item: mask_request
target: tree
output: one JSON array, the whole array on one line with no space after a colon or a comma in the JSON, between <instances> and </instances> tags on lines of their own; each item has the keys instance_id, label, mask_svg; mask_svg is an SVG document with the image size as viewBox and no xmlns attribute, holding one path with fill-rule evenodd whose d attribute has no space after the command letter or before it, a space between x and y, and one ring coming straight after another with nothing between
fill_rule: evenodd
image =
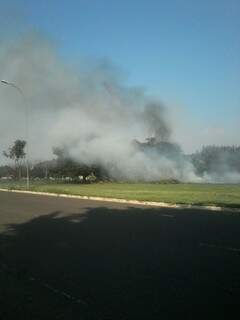
<instances>
[{"instance_id":1,"label":"tree","mask_svg":"<svg viewBox=\"0 0 240 320\"><path fill-rule=\"evenodd\" d=\"M25 158L26 154L24 150L26 145L26 141L24 140L16 140L11 148L10 146L8 152L6 151L3 152L3 155L8 158L9 158L14 161L16 171L18 171L18 175L19 179L21 178L21 174L22 160Z\"/></svg>"}]
</instances>

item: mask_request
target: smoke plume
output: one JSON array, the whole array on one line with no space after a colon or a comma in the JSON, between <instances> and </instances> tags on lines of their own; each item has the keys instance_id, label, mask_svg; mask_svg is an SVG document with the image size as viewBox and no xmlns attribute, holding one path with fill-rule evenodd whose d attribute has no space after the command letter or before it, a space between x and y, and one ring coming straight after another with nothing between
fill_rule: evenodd
<instances>
[{"instance_id":1,"label":"smoke plume","mask_svg":"<svg viewBox=\"0 0 240 320\"><path fill-rule=\"evenodd\" d=\"M171 129L167 116L166 108L158 101L147 96L142 89L125 86L118 71L106 60L95 61L85 60L80 61L77 67L69 65L58 55L57 51L50 42L36 34L31 34L12 44L2 44L0 50L0 77L19 86L25 94L26 100L14 88L2 85L0 89L0 124L1 150L6 149L14 140L24 138L25 108L29 108L29 147L31 161L53 158L52 147L62 147L67 148L69 155L75 160L88 165L101 165L114 178L136 181L140 180L149 181L172 178L184 181L202 181L195 173L193 165L183 155L180 148L174 148L174 152L161 149L163 144L171 146Z\"/></svg>"}]
</instances>

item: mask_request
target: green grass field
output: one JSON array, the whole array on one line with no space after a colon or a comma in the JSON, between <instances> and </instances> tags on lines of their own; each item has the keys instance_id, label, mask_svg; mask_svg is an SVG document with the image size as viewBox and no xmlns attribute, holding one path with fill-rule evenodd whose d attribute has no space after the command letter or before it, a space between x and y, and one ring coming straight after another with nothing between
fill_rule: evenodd
<instances>
[{"instance_id":1,"label":"green grass field","mask_svg":"<svg viewBox=\"0 0 240 320\"><path fill-rule=\"evenodd\" d=\"M132 200L146 201L165 202L173 204L211 205L240 208L240 185L214 184L165 184L135 183L103 183L81 184L67 184L52 182L31 182L31 190L35 191L68 194L74 195L89 196L113 198ZM0 188L17 189L25 189L25 182L0 182Z\"/></svg>"}]
</instances>

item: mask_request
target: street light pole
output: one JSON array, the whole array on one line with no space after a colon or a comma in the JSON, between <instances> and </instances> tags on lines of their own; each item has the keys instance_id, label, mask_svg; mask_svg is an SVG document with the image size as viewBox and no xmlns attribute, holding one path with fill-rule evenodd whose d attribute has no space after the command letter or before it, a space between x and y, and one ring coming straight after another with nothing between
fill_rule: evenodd
<instances>
[{"instance_id":1,"label":"street light pole","mask_svg":"<svg viewBox=\"0 0 240 320\"><path fill-rule=\"evenodd\" d=\"M29 140L28 127L28 105L26 97L22 89L15 84L5 80L1 80L1 83L12 87L16 89L22 96L24 100L25 104L25 127L26 145L26 162L27 184L27 188L28 190L30 186L29 169L29 148L28 144Z\"/></svg>"}]
</instances>

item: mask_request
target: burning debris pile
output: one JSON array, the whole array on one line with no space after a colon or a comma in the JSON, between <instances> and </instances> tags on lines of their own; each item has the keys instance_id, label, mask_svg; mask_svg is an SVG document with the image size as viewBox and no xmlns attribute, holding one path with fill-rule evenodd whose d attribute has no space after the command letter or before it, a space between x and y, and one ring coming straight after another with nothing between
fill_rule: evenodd
<instances>
[{"instance_id":1,"label":"burning debris pile","mask_svg":"<svg viewBox=\"0 0 240 320\"><path fill-rule=\"evenodd\" d=\"M155 137L146 138L145 142L140 142L136 139L133 143L135 147L136 153L142 153L150 159L162 159L162 162L166 162L165 170L161 172L162 176L161 175L161 180L169 180L176 181L179 179L182 172L182 167L184 163L184 156L181 149L179 145L174 143L162 141L158 141ZM176 169L180 173L176 177ZM151 180L155 182L155 179Z\"/></svg>"}]
</instances>

